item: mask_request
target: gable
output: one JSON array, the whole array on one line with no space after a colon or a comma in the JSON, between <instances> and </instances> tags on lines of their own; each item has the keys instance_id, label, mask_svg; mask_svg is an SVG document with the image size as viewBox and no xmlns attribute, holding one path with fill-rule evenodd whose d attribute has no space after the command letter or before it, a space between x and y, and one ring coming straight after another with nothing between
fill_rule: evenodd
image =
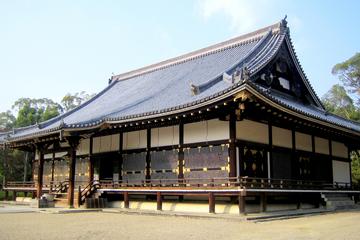
<instances>
[{"instance_id":1,"label":"gable","mask_svg":"<svg viewBox=\"0 0 360 240\"><path fill-rule=\"evenodd\" d=\"M272 61L271 61L260 71L253 78L255 83L265 88L283 95L286 97L290 97L295 99L305 105L311 105L323 109L322 103L321 102L312 88L300 66L290 43L290 40L286 37Z\"/></svg>"}]
</instances>

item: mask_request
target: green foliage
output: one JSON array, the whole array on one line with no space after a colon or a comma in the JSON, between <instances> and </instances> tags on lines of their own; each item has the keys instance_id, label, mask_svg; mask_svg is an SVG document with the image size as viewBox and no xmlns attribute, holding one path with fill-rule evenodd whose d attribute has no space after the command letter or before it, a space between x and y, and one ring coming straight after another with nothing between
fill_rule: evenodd
<instances>
[{"instance_id":1,"label":"green foliage","mask_svg":"<svg viewBox=\"0 0 360 240\"><path fill-rule=\"evenodd\" d=\"M0 113L0 132L9 130L14 126L16 119L9 109L8 111Z\"/></svg>"},{"instance_id":2,"label":"green foliage","mask_svg":"<svg viewBox=\"0 0 360 240\"><path fill-rule=\"evenodd\" d=\"M338 76L347 88L348 87L350 93L356 93L359 97L360 95L360 53L356 53L354 56L343 62L335 65L332 70L332 73Z\"/></svg>"},{"instance_id":3,"label":"green foliage","mask_svg":"<svg viewBox=\"0 0 360 240\"><path fill-rule=\"evenodd\" d=\"M62 113L78 106L95 95L93 94L88 94L84 92L79 92L81 93L68 94L61 100L62 105L59 104L50 99L44 98L39 99L23 98L18 99L11 108L17 112L16 118L10 111L0 113L0 132L10 130L14 127L23 127L42 122L57 116ZM30 178L30 164L25 161L26 152L11 150L0 150L0 184L5 176L7 181L19 181L23 180L24 168L25 164L27 164L28 172L28 176L25 178Z\"/></svg>"},{"instance_id":4,"label":"green foliage","mask_svg":"<svg viewBox=\"0 0 360 240\"><path fill-rule=\"evenodd\" d=\"M341 63L336 64L333 68L332 71L333 74L337 75L344 85L345 86L338 85L334 85L324 96L322 100L326 109L330 112L351 120L360 122L360 98L359 98L356 106L352 98L348 94L355 94L360 97L360 53L356 53L356 54L347 60ZM353 151L351 157L352 177L353 185L360 186L360 151ZM347 87L348 91L343 87Z\"/></svg>"},{"instance_id":5,"label":"green foliage","mask_svg":"<svg viewBox=\"0 0 360 240\"><path fill-rule=\"evenodd\" d=\"M360 152L358 151L353 151L351 155L351 164L352 180L353 184L359 188L360 186Z\"/></svg>"},{"instance_id":6,"label":"green foliage","mask_svg":"<svg viewBox=\"0 0 360 240\"><path fill-rule=\"evenodd\" d=\"M56 103L50 99L44 98L40 99L20 98L14 104L12 108L18 111L18 113L15 124L15 127L23 127L35 124L49 119L59 115L62 111L62 108L60 104Z\"/></svg>"},{"instance_id":7,"label":"green foliage","mask_svg":"<svg viewBox=\"0 0 360 240\"><path fill-rule=\"evenodd\" d=\"M87 93L83 91L78 93L73 94L73 95L69 93L65 95L61 101L61 103L64 109L64 111L68 111L80 105L88 100L94 96L96 94L87 94Z\"/></svg>"},{"instance_id":8,"label":"green foliage","mask_svg":"<svg viewBox=\"0 0 360 240\"><path fill-rule=\"evenodd\" d=\"M349 119L357 121L360 120L360 113L359 109L357 109L353 102L351 98L347 93L344 87L337 84L336 84L323 96L322 100L324 105L327 110L328 111L335 114L343 117Z\"/></svg>"}]
</instances>

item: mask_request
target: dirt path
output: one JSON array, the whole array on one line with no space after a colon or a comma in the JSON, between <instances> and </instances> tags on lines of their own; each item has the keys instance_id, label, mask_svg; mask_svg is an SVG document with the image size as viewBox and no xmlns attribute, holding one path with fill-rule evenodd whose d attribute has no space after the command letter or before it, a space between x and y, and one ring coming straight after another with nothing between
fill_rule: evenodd
<instances>
[{"instance_id":1,"label":"dirt path","mask_svg":"<svg viewBox=\"0 0 360 240\"><path fill-rule=\"evenodd\" d=\"M0 240L15 239L29 240L34 239L45 239L49 240L56 239L128 239L144 240L157 239L179 239L186 240L190 239L203 240L214 239L218 240L229 239L262 239L296 239L324 239L328 240L335 239L360 239L360 229L358 224L360 220L360 212L348 212L322 215L286 220L258 223L219 219L200 219L180 217L160 216L130 215L111 213L92 213L53 214L35 213L22 213L0 214Z\"/></svg>"}]
</instances>

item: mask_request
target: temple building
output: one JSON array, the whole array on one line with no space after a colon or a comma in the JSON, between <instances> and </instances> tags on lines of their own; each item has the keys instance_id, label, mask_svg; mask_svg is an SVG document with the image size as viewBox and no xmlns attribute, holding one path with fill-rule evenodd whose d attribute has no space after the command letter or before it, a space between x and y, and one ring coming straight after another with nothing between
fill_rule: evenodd
<instances>
[{"instance_id":1,"label":"temple building","mask_svg":"<svg viewBox=\"0 0 360 240\"><path fill-rule=\"evenodd\" d=\"M241 213L246 212L246 204L250 202L260 203L260 210L266 210L267 203L286 198L290 201L307 202L319 206L327 200L326 195L337 194L351 198L359 194L351 185L351 152L360 149L360 124L327 112L303 71L293 47L286 21L282 20L274 25L177 57L132 71L112 76L107 87L93 98L73 110L47 121L32 126L16 129L0 136L3 147L34 152L33 167L33 181L25 183L8 182L5 189L9 191L35 192L38 199L45 192L65 195L67 206L90 205L100 198L111 200L118 198L126 208L134 195L156 201L158 210L162 210L162 203L167 199L175 199L179 202L196 195L209 201L209 212L214 212L217 199L237 204Z\"/></svg>"}]
</instances>

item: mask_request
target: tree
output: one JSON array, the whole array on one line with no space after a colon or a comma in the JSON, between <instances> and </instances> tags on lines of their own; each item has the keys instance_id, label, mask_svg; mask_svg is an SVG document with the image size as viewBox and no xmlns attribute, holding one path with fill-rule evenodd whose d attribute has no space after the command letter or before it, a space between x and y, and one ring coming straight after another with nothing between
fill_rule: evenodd
<instances>
[{"instance_id":1,"label":"tree","mask_svg":"<svg viewBox=\"0 0 360 240\"><path fill-rule=\"evenodd\" d=\"M59 115L63 110L60 104L57 103L50 99L44 98L40 99L20 98L14 104L12 108L18 112L15 124L15 127L23 127L31 125L45 121Z\"/></svg>"},{"instance_id":2,"label":"tree","mask_svg":"<svg viewBox=\"0 0 360 240\"><path fill-rule=\"evenodd\" d=\"M350 94L356 94L358 98L357 105L358 106L354 105L353 100L347 93L345 87L338 85L334 85L329 91L323 98L324 106L328 111L354 121L360 121L360 53L356 53L356 54L347 60L341 63L336 64L332 70L333 75L337 75L347 89ZM352 179L354 184L359 185L360 183L360 155L359 151L353 151L351 155L352 163L351 161Z\"/></svg>"},{"instance_id":3,"label":"tree","mask_svg":"<svg viewBox=\"0 0 360 240\"><path fill-rule=\"evenodd\" d=\"M349 119L357 121L360 120L360 112L356 107L353 102L352 98L348 95L344 87L338 84L336 84L323 96L322 100L326 110L330 112L343 117Z\"/></svg>"},{"instance_id":4,"label":"tree","mask_svg":"<svg viewBox=\"0 0 360 240\"><path fill-rule=\"evenodd\" d=\"M63 106L64 111L68 111L80 105L88 100L94 96L96 95L94 94L88 94L84 91L77 93L73 94L73 95L69 93L65 95L61 101L61 105Z\"/></svg>"},{"instance_id":5,"label":"tree","mask_svg":"<svg viewBox=\"0 0 360 240\"><path fill-rule=\"evenodd\" d=\"M8 111L0 113L0 132L3 131L7 131L11 129L14 126L16 119L9 109Z\"/></svg>"},{"instance_id":6,"label":"tree","mask_svg":"<svg viewBox=\"0 0 360 240\"><path fill-rule=\"evenodd\" d=\"M338 76L339 78L349 90L350 93L355 93L360 97L360 53L356 53L356 54L347 60L341 63L336 64L332 69L332 73ZM359 104L360 104L360 100L359 98L358 103Z\"/></svg>"}]
</instances>

